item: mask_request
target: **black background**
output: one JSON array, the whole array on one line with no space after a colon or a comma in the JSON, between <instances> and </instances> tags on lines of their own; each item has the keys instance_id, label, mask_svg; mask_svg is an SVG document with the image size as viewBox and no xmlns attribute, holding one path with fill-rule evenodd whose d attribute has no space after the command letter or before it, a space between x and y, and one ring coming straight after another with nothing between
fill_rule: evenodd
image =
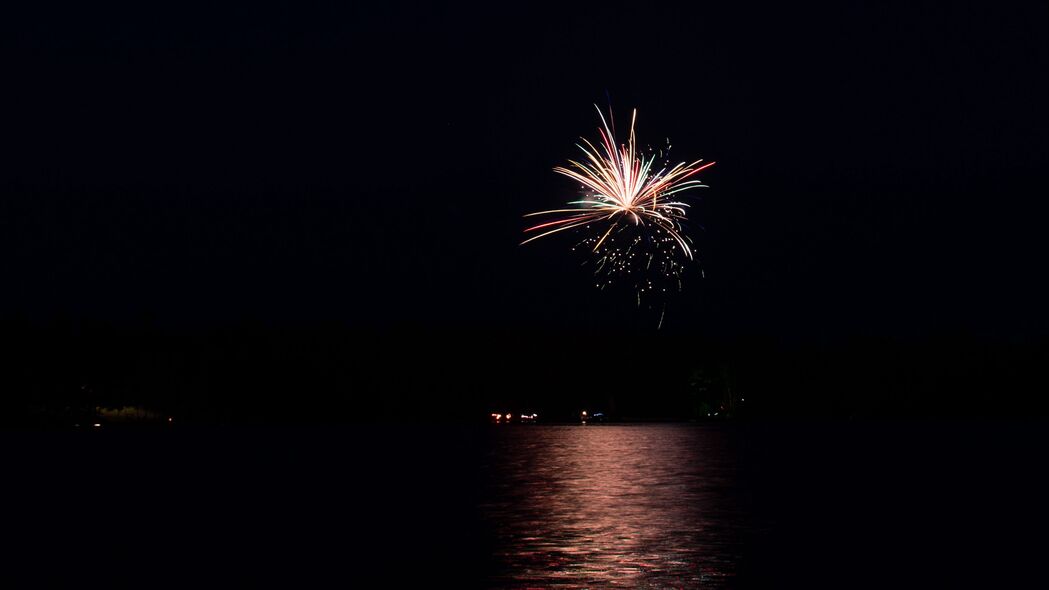
<instances>
[{"instance_id":1,"label":"black background","mask_svg":"<svg viewBox=\"0 0 1049 590\"><path fill-rule=\"evenodd\" d=\"M199 417L316 415L358 417L455 406L452 415L481 415L499 403L564 411L595 399L637 417L690 417L674 400L697 365L730 366L757 413L972 415L1044 412L1042 397L1030 382L1046 359L1042 233L1047 155L1045 5L973 2L940 7L841 3L759 6L733 4L559 6L359 4L293 8L263 3L40 4L5 12L1 239L4 283L0 305L14 407L73 396L84 385L109 400L147 402ZM677 158L717 160L701 177L710 187L693 195L692 234L701 257L668 305L664 326L627 296L598 292L560 236L521 246L524 213L558 206L574 196L572 183L552 173L598 125L593 106L610 104L622 124L636 106L641 141L673 140Z\"/></svg>"},{"instance_id":2,"label":"black background","mask_svg":"<svg viewBox=\"0 0 1049 590\"><path fill-rule=\"evenodd\" d=\"M599 406L620 419L704 418L694 395L697 376L712 376L747 400L737 413L759 419L727 425L753 525L737 585L933 585L943 579L1012 584L1036 563L1044 513L1039 468L1045 445L1042 421L864 421L873 417L1045 417L1047 342L1044 230L1047 156L1046 5L1032 2L743 4L739 3L540 5L493 3L426 6L387 2L322 5L32 2L0 13L0 343L3 426L69 427L70 406L145 405L175 416L176 433L3 433L9 564L24 565L35 586L55 575L106 584L297 583L313 579L483 583L493 563L476 510L483 478L477 467L494 430L203 426L193 424L483 420L491 410L535 411L556 420ZM527 212L559 206L574 196L572 183L552 173L599 124L592 106L610 104L621 124L636 106L641 141L673 140L676 158L716 160L693 199L691 232L701 259L668 304L664 325L625 294L596 291L565 236L519 246ZM852 418L851 422L795 420L800 416Z\"/></svg>"}]
</instances>

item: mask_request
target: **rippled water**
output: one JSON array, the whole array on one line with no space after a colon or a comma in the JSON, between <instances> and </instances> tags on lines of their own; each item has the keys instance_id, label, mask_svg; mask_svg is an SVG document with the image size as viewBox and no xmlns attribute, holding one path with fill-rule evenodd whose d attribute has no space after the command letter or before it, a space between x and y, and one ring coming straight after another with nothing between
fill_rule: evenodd
<instances>
[{"instance_id":1,"label":"rippled water","mask_svg":"<svg viewBox=\"0 0 1049 590\"><path fill-rule=\"evenodd\" d=\"M1044 543L1029 540L1046 530L1044 457L1049 429L1042 423L805 423L795 422L705 425L494 426L487 428L405 425L333 428L231 428L153 432L0 433L7 514L0 588L102 586L148 587L405 588L747 588L1046 587L1031 581L1031 569L1044 580ZM27 577L26 584L6 581L12 570Z\"/></svg>"},{"instance_id":2,"label":"rippled water","mask_svg":"<svg viewBox=\"0 0 1049 590\"><path fill-rule=\"evenodd\" d=\"M482 512L491 529L495 570L490 581L493 588L570 588L593 587L651 588L721 587L731 584L740 558L743 517L737 497L737 468L730 452L726 452L727 434L717 429L686 425L571 426L504 427L497 432L484 466L488 476Z\"/></svg>"}]
</instances>

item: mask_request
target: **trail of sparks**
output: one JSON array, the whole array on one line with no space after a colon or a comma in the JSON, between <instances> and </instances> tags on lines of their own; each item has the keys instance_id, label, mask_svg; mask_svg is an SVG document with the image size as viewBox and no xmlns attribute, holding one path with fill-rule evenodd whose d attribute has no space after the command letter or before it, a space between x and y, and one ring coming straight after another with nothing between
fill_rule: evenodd
<instances>
[{"instance_id":1,"label":"trail of sparks","mask_svg":"<svg viewBox=\"0 0 1049 590\"><path fill-rule=\"evenodd\" d=\"M656 154L643 154L637 148L635 129L637 110L632 113L628 142L615 147L614 128L596 106L601 122L599 148L583 137L578 145L585 157L581 161L569 160L569 167L556 166L553 171L580 182L584 198L567 203L574 207L529 213L525 217L555 215L559 217L526 228L525 233L535 233L521 244L557 233L579 228L587 234L580 244L587 244L598 259L595 275L603 273L608 277L599 279L596 286L603 289L615 275L629 274L643 266L647 274L658 259L656 269L663 277L677 279L679 287L682 266L676 259L677 254L693 260L692 248L682 229L688 206L676 196L685 191L706 186L693 176L715 164L700 160L671 166L665 161L656 169ZM656 288L651 278L635 280L640 306L640 293Z\"/></svg>"}]
</instances>

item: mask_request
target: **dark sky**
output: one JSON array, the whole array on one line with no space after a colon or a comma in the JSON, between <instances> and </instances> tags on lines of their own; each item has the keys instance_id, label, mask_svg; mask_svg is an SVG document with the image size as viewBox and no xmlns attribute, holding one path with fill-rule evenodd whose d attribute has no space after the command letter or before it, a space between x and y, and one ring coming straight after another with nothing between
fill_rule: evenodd
<instances>
[{"instance_id":1,"label":"dark sky","mask_svg":"<svg viewBox=\"0 0 1049 590\"><path fill-rule=\"evenodd\" d=\"M444 327L613 327L645 322L629 304L596 291L568 253L571 239L550 239L520 247L523 213L556 206L573 197L574 186L550 170L574 154L576 137L596 132L594 105L611 103L621 121L637 106L641 140L673 139L677 157L717 160L695 202L693 233L707 277L691 272L667 319L669 329L791 338L966 332L1004 339L1046 335L1043 234L1047 161L1046 6L1033 3L962 2L936 8L849 3L760 7L729 2L694 4L687 9L641 4L555 9L494 2L441 8L381 2L348 2L317 8L246 2L216 6L142 2L121 5L41 4L3 16L3 111L0 220L4 279L0 317L36 323L61 319L213 326L228 322Z\"/></svg>"}]
</instances>

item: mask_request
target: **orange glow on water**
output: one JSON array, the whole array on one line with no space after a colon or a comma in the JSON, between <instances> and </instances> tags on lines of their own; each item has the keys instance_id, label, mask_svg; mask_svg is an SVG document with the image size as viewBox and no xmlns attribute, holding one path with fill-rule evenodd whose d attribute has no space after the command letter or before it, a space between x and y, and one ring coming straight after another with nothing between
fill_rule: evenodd
<instances>
[{"instance_id":1,"label":"orange glow on water","mask_svg":"<svg viewBox=\"0 0 1049 590\"><path fill-rule=\"evenodd\" d=\"M507 430L507 445L498 451L497 479L514 493L488 515L508 549L502 556L505 573L495 581L508 587L547 587L684 588L720 586L734 575L733 557L709 516L723 509L721 500L713 501L710 488L726 485L713 456L700 456L694 428L670 427L606 426L586 429L569 426L550 426L539 429ZM545 584L531 584L541 579Z\"/></svg>"}]
</instances>

